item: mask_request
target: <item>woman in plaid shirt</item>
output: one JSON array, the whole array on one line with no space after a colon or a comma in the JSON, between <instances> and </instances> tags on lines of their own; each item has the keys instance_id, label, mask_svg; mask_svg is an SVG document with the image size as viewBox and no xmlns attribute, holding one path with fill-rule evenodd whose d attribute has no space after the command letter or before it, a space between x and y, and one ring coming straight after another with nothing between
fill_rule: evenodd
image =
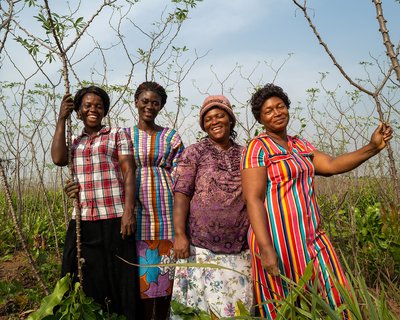
<instances>
[{"instance_id":1,"label":"woman in plaid shirt","mask_svg":"<svg viewBox=\"0 0 400 320\"><path fill-rule=\"evenodd\" d=\"M75 176L79 189L78 197L81 214L81 247L83 260L83 291L110 312L115 312L130 319L135 319L138 287L136 283L137 276L134 267L120 260L117 255L128 261L135 262L136 256L134 233L136 224L134 212L135 200L135 165L132 142L124 129L104 126L102 120L109 110L110 100L108 94L99 87L91 86L78 91L74 98L70 94L64 95L51 148L52 161L59 166L66 166L68 162L68 152L65 132L66 120L73 110L77 111L77 117L83 121L84 128L81 134L72 143L72 158ZM63 255L62 276L68 273L73 274L76 281L77 268L76 255L76 234L75 211L68 226Z\"/></svg>"}]
</instances>

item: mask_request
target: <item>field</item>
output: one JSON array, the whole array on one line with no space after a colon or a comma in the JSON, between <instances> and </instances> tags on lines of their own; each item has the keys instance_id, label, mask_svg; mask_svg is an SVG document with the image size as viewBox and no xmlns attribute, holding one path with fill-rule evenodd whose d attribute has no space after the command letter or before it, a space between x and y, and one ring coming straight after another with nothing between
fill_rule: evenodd
<instances>
[{"instance_id":1,"label":"field","mask_svg":"<svg viewBox=\"0 0 400 320\"><path fill-rule=\"evenodd\" d=\"M398 231L400 227L398 207L394 206L388 189L382 189L382 184L388 186L384 181L364 177L357 179L352 176L341 176L332 178L319 178L316 185L323 214L324 228L329 235L338 251L345 257L349 272L355 277L360 277L369 288L369 292L389 310L400 318L400 235ZM2 193L1 199L1 223L0 250L1 254L0 265L0 319L25 319L30 313L38 308L42 299L46 295L41 282L47 287L48 292L52 291L58 279L60 268L60 260L65 230L65 219L63 207L63 196L61 192L48 192L43 196L32 191L24 192L22 213L19 219L19 224L33 263L28 259ZM46 203L52 205L50 218ZM36 268L41 279L39 281L32 267Z\"/></svg>"}]
</instances>

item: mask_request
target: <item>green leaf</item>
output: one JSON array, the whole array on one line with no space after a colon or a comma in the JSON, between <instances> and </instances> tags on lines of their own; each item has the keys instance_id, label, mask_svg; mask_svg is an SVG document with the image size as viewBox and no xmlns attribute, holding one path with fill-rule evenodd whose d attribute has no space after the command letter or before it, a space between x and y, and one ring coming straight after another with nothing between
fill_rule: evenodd
<instances>
[{"instance_id":1,"label":"green leaf","mask_svg":"<svg viewBox=\"0 0 400 320\"><path fill-rule=\"evenodd\" d=\"M40 308L29 316L27 320L38 320L42 319L46 316L53 315L53 310L55 306L59 305L63 298L64 294L68 291L70 284L71 280L69 275L67 275L61 279L57 282L53 293L44 298L43 299Z\"/></svg>"},{"instance_id":2,"label":"green leaf","mask_svg":"<svg viewBox=\"0 0 400 320\"><path fill-rule=\"evenodd\" d=\"M241 300L238 300L236 303L236 308L235 315L238 316L250 316L250 314L249 310L247 310L245 306Z\"/></svg>"}]
</instances>

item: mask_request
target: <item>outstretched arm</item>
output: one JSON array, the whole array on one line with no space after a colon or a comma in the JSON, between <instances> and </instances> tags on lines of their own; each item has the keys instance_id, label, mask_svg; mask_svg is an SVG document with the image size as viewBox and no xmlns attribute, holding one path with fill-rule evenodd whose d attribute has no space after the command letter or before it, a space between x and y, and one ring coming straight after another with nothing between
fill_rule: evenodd
<instances>
[{"instance_id":1,"label":"outstretched arm","mask_svg":"<svg viewBox=\"0 0 400 320\"><path fill-rule=\"evenodd\" d=\"M335 157L333 157L317 150L314 151L314 155L313 162L317 175L329 176L346 172L351 170L357 167L370 158L378 153L387 146L388 141L392 138L393 134L392 128L386 124L381 123L372 135L369 143L365 146L355 151L351 152Z\"/></svg>"},{"instance_id":2,"label":"outstretched arm","mask_svg":"<svg viewBox=\"0 0 400 320\"><path fill-rule=\"evenodd\" d=\"M190 197L184 194L179 192L175 192L174 196L173 217L174 230L175 234L174 245L174 254L175 258L180 259L188 258L190 254L189 245L189 241L186 234L186 223L190 205Z\"/></svg>"},{"instance_id":3,"label":"outstretched arm","mask_svg":"<svg viewBox=\"0 0 400 320\"><path fill-rule=\"evenodd\" d=\"M242 170L241 174L243 193L251 226L255 234L256 240L259 248L262 267L270 274L276 276L279 274L277 255L268 232L268 228L266 214L264 204L267 173L266 167L260 167L256 168L250 168Z\"/></svg>"},{"instance_id":4,"label":"outstretched arm","mask_svg":"<svg viewBox=\"0 0 400 320\"><path fill-rule=\"evenodd\" d=\"M68 163L68 151L66 143L66 136L65 131L66 121L68 117L74 109L73 99L71 94L67 94L63 97L58 118L56 125L56 129L53 138L51 148L51 154L53 162L58 166L66 166Z\"/></svg>"}]
</instances>

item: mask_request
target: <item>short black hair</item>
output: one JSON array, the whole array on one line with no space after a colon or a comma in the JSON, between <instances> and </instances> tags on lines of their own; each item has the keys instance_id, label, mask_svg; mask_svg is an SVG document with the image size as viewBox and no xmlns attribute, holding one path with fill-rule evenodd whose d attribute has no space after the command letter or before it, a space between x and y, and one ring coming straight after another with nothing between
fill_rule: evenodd
<instances>
[{"instance_id":1,"label":"short black hair","mask_svg":"<svg viewBox=\"0 0 400 320\"><path fill-rule=\"evenodd\" d=\"M163 86L162 86L156 82L148 81L141 83L137 88L134 97L136 101L139 97L141 93L148 91L154 92L154 93L158 94L161 99L161 108L163 108L166 103L167 99L167 95L166 91Z\"/></svg>"},{"instance_id":2,"label":"short black hair","mask_svg":"<svg viewBox=\"0 0 400 320\"><path fill-rule=\"evenodd\" d=\"M250 100L251 110L256 120L260 123L260 117L261 109L266 100L272 97L277 97L282 99L288 109L290 108L290 101L287 94L283 90L281 87L276 85L272 83L269 83L262 87L256 90L253 94Z\"/></svg>"},{"instance_id":3,"label":"short black hair","mask_svg":"<svg viewBox=\"0 0 400 320\"><path fill-rule=\"evenodd\" d=\"M76 112L78 111L81 106L82 100L85 95L89 93L92 93L98 96L102 99L104 108L104 116L108 113L110 105L110 100L109 96L106 91L99 87L95 86L90 86L88 87L84 87L77 91L74 98L74 108Z\"/></svg>"}]
</instances>

